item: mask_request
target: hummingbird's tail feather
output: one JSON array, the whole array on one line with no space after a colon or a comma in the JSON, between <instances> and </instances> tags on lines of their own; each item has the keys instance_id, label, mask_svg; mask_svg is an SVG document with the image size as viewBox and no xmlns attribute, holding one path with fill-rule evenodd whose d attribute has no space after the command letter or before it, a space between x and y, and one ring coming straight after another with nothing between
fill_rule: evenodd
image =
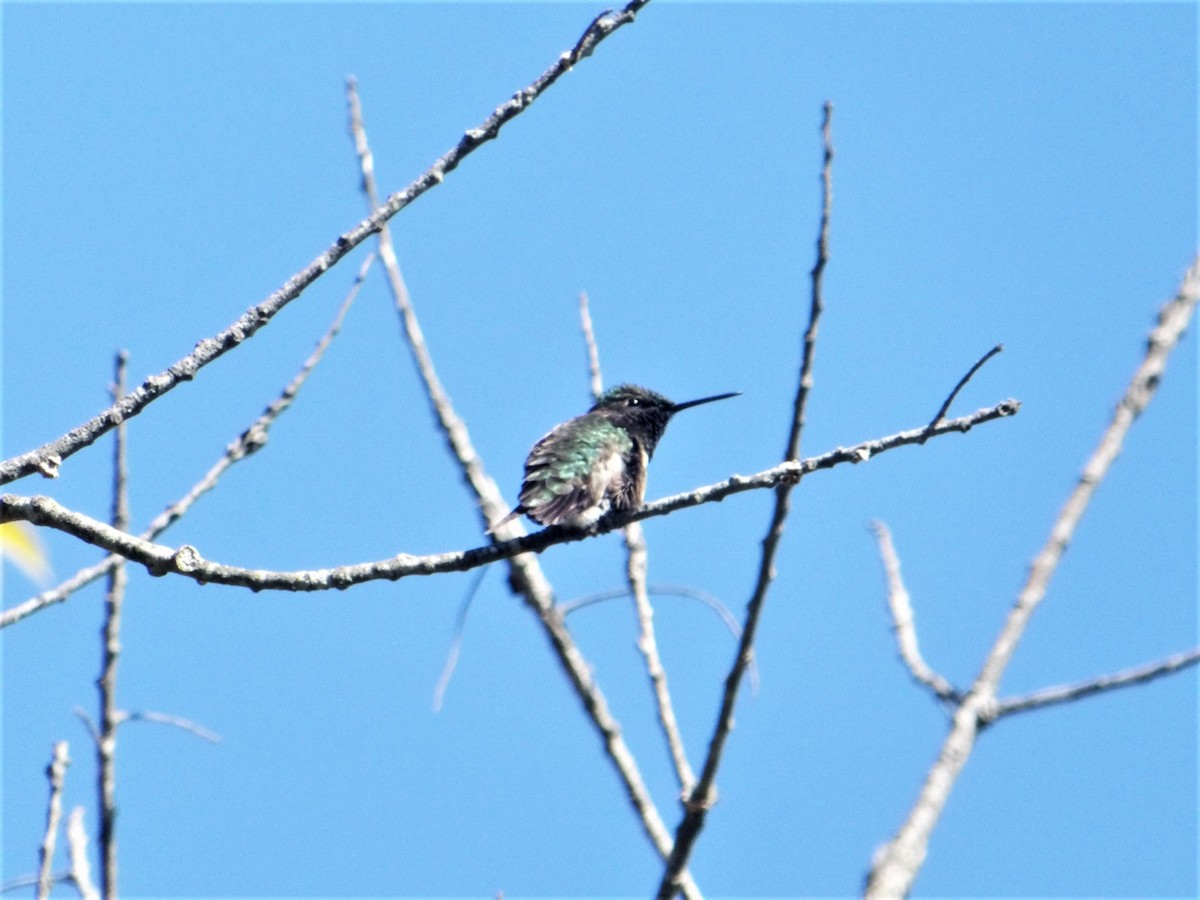
<instances>
[{"instance_id":1,"label":"hummingbird's tail feather","mask_svg":"<svg viewBox=\"0 0 1200 900\"><path fill-rule=\"evenodd\" d=\"M488 535L492 535L502 527L520 517L525 511L523 506L519 505L500 520L489 527L484 533Z\"/></svg>"}]
</instances>

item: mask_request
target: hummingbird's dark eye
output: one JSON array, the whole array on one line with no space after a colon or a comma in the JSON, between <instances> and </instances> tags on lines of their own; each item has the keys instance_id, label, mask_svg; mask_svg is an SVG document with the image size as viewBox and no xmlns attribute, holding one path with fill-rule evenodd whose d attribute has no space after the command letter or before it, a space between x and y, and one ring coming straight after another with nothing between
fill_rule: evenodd
<instances>
[{"instance_id":1,"label":"hummingbird's dark eye","mask_svg":"<svg viewBox=\"0 0 1200 900\"><path fill-rule=\"evenodd\" d=\"M640 406L640 399L635 397L628 400L628 404L631 406Z\"/></svg>"}]
</instances>

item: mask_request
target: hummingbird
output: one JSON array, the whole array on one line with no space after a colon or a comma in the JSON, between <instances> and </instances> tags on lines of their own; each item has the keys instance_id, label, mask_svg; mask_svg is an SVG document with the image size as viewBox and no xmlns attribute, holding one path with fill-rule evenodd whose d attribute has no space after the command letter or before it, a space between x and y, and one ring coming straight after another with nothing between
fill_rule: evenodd
<instances>
[{"instance_id":1,"label":"hummingbird","mask_svg":"<svg viewBox=\"0 0 1200 900\"><path fill-rule=\"evenodd\" d=\"M542 525L564 524L576 528L588 528L611 510L624 512L638 508L644 500L648 463L672 416L682 410L735 396L739 392L725 393L677 404L652 390L626 383L602 393L587 413L557 425L534 445L526 459L518 506L488 530L489 534L523 514Z\"/></svg>"}]
</instances>

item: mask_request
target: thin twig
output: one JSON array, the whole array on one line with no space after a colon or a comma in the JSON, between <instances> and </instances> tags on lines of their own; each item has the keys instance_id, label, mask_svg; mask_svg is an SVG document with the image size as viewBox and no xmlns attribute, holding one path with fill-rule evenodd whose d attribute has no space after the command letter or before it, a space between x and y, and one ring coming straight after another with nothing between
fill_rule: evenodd
<instances>
[{"instance_id":1,"label":"thin twig","mask_svg":"<svg viewBox=\"0 0 1200 900\"><path fill-rule=\"evenodd\" d=\"M584 339L588 362L590 392L594 400L603 392L603 383L596 340L589 308L589 298L586 292L581 292L579 296L579 308L582 334Z\"/></svg>"},{"instance_id":2,"label":"thin twig","mask_svg":"<svg viewBox=\"0 0 1200 900\"><path fill-rule=\"evenodd\" d=\"M537 617L567 677L603 741L606 752L649 839L664 859L670 851L670 836L643 781L635 760L622 736L620 726L608 709L606 700L592 677L592 672L555 608L553 591L535 559L527 554L497 554L497 549L529 538L504 541L501 536L523 535L523 528L516 520L492 536L492 545L479 551L509 560L510 584ZM458 417L436 371L399 268L387 228L379 228L379 249L410 352L423 382L434 418L475 499L486 529L509 511L493 479L488 475L471 442L465 423ZM355 79L348 79L347 86L350 125L363 177L363 188L369 205L374 205L374 164L368 143ZM591 52L599 35L610 32L614 14L606 13L594 20L576 46L576 59ZM635 0L616 16L630 19L647 0ZM688 896L700 896L689 876L684 879Z\"/></svg>"},{"instance_id":3,"label":"thin twig","mask_svg":"<svg viewBox=\"0 0 1200 900\"><path fill-rule=\"evenodd\" d=\"M656 596L675 596L698 601L713 611L721 620L735 640L741 637L741 626L723 602L713 595L707 592L684 585L672 585L656 584L647 586L648 594ZM630 595L629 587L593 593L558 605L561 614L565 617L587 606ZM752 660L749 674L752 690L757 691L759 686L759 677L756 662Z\"/></svg>"},{"instance_id":4,"label":"thin twig","mask_svg":"<svg viewBox=\"0 0 1200 900\"><path fill-rule=\"evenodd\" d=\"M909 596L900 574L900 562L893 545L890 532L883 522L877 521L870 525L876 537L888 587L887 599L900 656L915 680L931 689L938 698L944 701L958 702L962 694L943 677L928 666L921 655L916 634L915 620Z\"/></svg>"},{"instance_id":5,"label":"thin twig","mask_svg":"<svg viewBox=\"0 0 1200 900\"><path fill-rule=\"evenodd\" d=\"M930 439L953 433L965 433L982 424L1018 414L1021 405L1013 399L970 415L942 422L932 431L923 426L798 461L788 461L749 476L735 475L720 482L647 503L627 515L606 518L587 531L556 526L475 548L421 556L403 553L386 560L320 569L285 572L230 566L204 559L196 548L189 545L174 548L135 538L44 496L0 495L0 521L24 520L61 531L144 566L153 575L179 574L201 583L218 583L260 590L308 591L341 590L364 582L464 571L553 546L580 541L624 527L627 523L667 515L682 509L723 500L736 494L796 483L811 474L845 464L859 464L881 454L905 446L922 445ZM506 508L490 477L495 509ZM515 521L505 528L520 527Z\"/></svg>"},{"instance_id":6,"label":"thin twig","mask_svg":"<svg viewBox=\"0 0 1200 900\"><path fill-rule=\"evenodd\" d=\"M318 342L316 347L281 393L239 437L228 445L224 453L204 477L191 488L186 495L168 506L138 537L150 542L184 516L199 498L215 487L220 478L231 466L253 454L266 445L271 427L279 416L291 406L301 388L340 330L346 314L357 296L368 272L376 257L371 252L364 261L351 287L344 298L329 328ZM64 582L0 614L0 628L4 628L44 608L64 601L77 591L111 571L124 558L116 554L111 554L98 563L80 570Z\"/></svg>"},{"instance_id":7,"label":"thin twig","mask_svg":"<svg viewBox=\"0 0 1200 900\"><path fill-rule=\"evenodd\" d=\"M470 153L497 137L503 126L522 113L561 77L594 51L605 38L632 21L649 0L632 0L619 11L608 11L594 19L573 47L562 53L540 77L495 109L480 125L465 132L455 145L406 188L390 196L378 209L342 236L268 298L247 310L236 322L215 336L198 342L195 350L158 375L151 376L123 399L65 435L41 447L0 463L0 486L34 472L55 478L61 463L181 383L195 378L196 372L252 336L316 280L422 194L441 183Z\"/></svg>"},{"instance_id":8,"label":"thin twig","mask_svg":"<svg viewBox=\"0 0 1200 900\"><path fill-rule=\"evenodd\" d=\"M803 341L803 355L788 442L784 460L798 459L801 447L801 438L806 419L807 402L813 383L813 370L820 317L823 311L823 279L829 256L829 230L832 202L832 164L834 156L831 134L833 104L827 100L823 107L823 118L821 130L823 149L823 161L821 173L822 193L822 204L816 250L816 260L810 274L812 285L809 318Z\"/></svg>"},{"instance_id":9,"label":"thin twig","mask_svg":"<svg viewBox=\"0 0 1200 900\"><path fill-rule=\"evenodd\" d=\"M73 711L78 718L79 718L92 739L94 747L99 745L100 735L98 728L88 712L82 706L74 706Z\"/></svg>"},{"instance_id":10,"label":"thin twig","mask_svg":"<svg viewBox=\"0 0 1200 900\"><path fill-rule=\"evenodd\" d=\"M52 868L62 810L62 797L67 769L71 762L66 741L59 741L54 744L52 759L46 770L50 786L46 828L39 854L39 871L37 881L37 900L46 900L49 896L54 879Z\"/></svg>"},{"instance_id":11,"label":"thin twig","mask_svg":"<svg viewBox=\"0 0 1200 900\"><path fill-rule=\"evenodd\" d=\"M1051 687L1015 697L998 700L991 711L990 722L1005 716L1081 699L1102 692L1144 683L1200 663L1200 648L1194 648L1152 663L1071 684Z\"/></svg>"},{"instance_id":12,"label":"thin twig","mask_svg":"<svg viewBox=\"0 0 1200 900\"><path fill-rule=\"evenodd\" d=\"M656 596L674 596L697 600L715 612L729 631L735 638L740 637L740 625L724 603L710 593L683 585L674 585L655 584L646 586L649 594ZM560 602L558 608L561 614L565 617L592 605L631 595L628 586L604 591L595 592L572 600Z\"/></svg>"},{"instance_id":13,"label":"thin twig","mask_svg":"<svg viewBox=\"0 0 1200 900\"><path fill-rule=\"evenodd\" d=\"M466 621L469 610L483 578L488 571L487 566L479 569L472 579L467 592L461 604L456 618L452 641L443 669L435 688L433 702L433 712L440 712L443 706L444 697L456 667L464 637Z\"/></svg>"},{"instance_id":14,"label":"thin twig","mask_svg":"<svg viewBox=\"0 0 1200 900\"><path fill-rule=\"evenodd\" d=\"M125 713L121 718L121 722L135 722L142 721L173 726L192 734L211 743L220 743L221 739L219 735L192 720L172 714L148 710Z\"/></svg>"},{"instance_id":15,"label":"thin twig","mask_svg":"<svg viewBox=\"0 0 1200 900\"><path fill-rule=\"evenodd\" d=\"M1045 595L1051 579L1094 492L1119 453L1128 431L1149 403L1162 378L1169 355L1185 331L1200 296L1200 257L1196 258L1176 296L1161 308L1156 326L1150 334L1145 355L1114 412L1110 422L1053 525L1049 539L1032 564L1025 583L975 681L953 718L953 723L936 762L932 766L906 821L894 837L875 854L867 881L867 898L893 898L907 895L926 856L929 839L953 787L970 756L978 730L994 718L1000 680L1033 613Z\"/></svg>"},{"instance_id":16,"label":"thin twig","mask_svg":"<svg viewBox=\"0 0 1200 900\"><path fill-rule=\"evenodd\" d=\"M658 718L682 795L687 796L695 785L695 777L688 760L671 699L667 676L659 654L653 622L654 610L649 600L646 583L647 563L647 548L641 523L630 523L624 530L627 554L626 573L639 625L638 649L642 654L655 699Z\"/></svg>"},{"instance_id":17,"label":"thin twig","mask_svg":"<svg viewBox=\"0 0 1200 900\"><path fill-rule=\"evenodd\" d=\"M659 654L653 620L654 611L647 592L648 550L641 524L635 522L626 526L623 531L626 554L626 576L630 594L633 598L639 629L637 647L642 655L655 700L658 719L682 795L686 795L694 785L695 777L688 761L671 700L667 676ZM593 400L597 400L604 389L597 342L594 335L587 294L581 292L579 300L581 327L588 359L589 380Z\"/></svg>"},{"instance_id":18,"label":"thin twig","mask_svg":"<svg viewBox=\"0 0 1200 900\"><path fill-rule=\"evenodd\" d=\"M775 570L775 558L790 508L790 495L795 483L781 483L776 489L776 500L768 531L762 543L762 553L755 586L750 598L737 653L726 680L716 724L698 781L685 800L684 814L676 830L674 849L668 861L657 891L658 900L670 900L678 890L678 876L687 863L696 840L704 826L708 811L716 801L715 778L733 722L734 711L741 681L753 658L755 636L761 613ZM833 105L826 101L823 112L822 135L823 148L822 185L822 209L817 241L816 261L811 272L812 289L808 324L805 332L800 373L784 457L785 462L798 460L809 392L813 383L813 367L820 316L823 308L823 276L828 257L828 239L832 197L832 158L831 124Z\"/></svg>"},{"instance_id":19,"label":"thin twig","mask_svg":"<svg viewBox=\"0 0 1200 900\"><path fill-rule=\"evenodd\" d=\"M99 834L98 841L101 863L101 891L105 900L113 900L117 895L117 858L115 781L116 734L120 716L116 703L117 667L121 651L120 636L121 615L127 576L125 565L119 562L109 573L105 602L105 617L102 633L102 671L97 683L100 697L99 738L97 745L97 769L99 809ZM129 516L127 495L126 427L123 421L115 430L113 470L113 498L111 518L113 529L119 532L127 531ZM125 376L128 354L123 351L117 354L112 395L116 403L125 395Z\"/></svg>"},{"instance_id":20,"label":"thin twig","mask_svg":"<svg viewBox=\"0 0 1200 900\"><path fill-rule=\"evenodd\" d=\"M36 888L39 882L39 875L35 873L27 873L0 883L0 895L32 886ZM51 873L50 878L52 884L69 880L71 876L66 870L55 873Z\"/></svg>"},{"instance_id":21,"label":"thin twig","mask_svg":"<svg viewBox=\"0 0 1200 900\"><path fill-rule=\"evenodd\" d=\"M992 357L1003 351L1003 344L997 344L981 357L961 379L948 396L930 423L931 428L943 420L954 400L963 388L980 368Z\"/></svg>"}]
</instances>

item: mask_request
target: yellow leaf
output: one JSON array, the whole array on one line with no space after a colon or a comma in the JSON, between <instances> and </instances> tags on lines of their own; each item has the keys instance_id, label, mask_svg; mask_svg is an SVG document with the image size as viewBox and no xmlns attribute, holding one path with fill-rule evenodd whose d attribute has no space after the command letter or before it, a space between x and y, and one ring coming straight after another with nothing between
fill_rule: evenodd
<instances>
[{"instance_id":1,"label":"yellow leaf","mask_svg":"<svg viewBox=\"0 0 1200 900\"><path fill-rule=\"evenodd\" d=\"M8 558L30 579L39 584L43 585L50 581L52 575L47 553L36 528L23 521L0 523L0 555Z\"/></svg>"}]
</instances>

